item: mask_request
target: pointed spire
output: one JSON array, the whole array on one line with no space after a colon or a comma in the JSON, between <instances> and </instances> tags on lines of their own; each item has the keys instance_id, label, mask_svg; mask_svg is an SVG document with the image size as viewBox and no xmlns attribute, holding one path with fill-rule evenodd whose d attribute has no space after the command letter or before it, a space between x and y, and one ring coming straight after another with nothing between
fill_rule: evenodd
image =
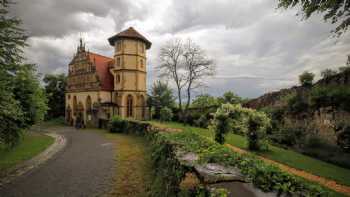
<instances>
[{"instance_id":1,"label":"pointed spire","mask_svg":"<svg viewBox=\"0 0 350 197\"><path fill-rule=\"evenodd\" d=\"M83 41L82 43L82 37L80 37L80 47L82 47L83 43L82 45Z\"/></svg>"}]
</instances>

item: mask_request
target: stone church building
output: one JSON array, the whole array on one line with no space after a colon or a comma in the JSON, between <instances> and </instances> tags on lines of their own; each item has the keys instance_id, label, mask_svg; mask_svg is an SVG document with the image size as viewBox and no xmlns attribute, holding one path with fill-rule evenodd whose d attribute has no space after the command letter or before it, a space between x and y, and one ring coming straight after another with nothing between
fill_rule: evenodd
<instances>
[{"instance_id":1,"label":"stone church building","mask_svg":"<svg viewBox=\"0 0 350 197\"><path fill-rule=\"evenodd\" d=\"M68 75L65 99L66 114L65 117L68 124L74 125L77 117L84 122L85 125L92 126L101 126L107 122L112 116L117 115L126 118L141 119L147 119L147 113L146 100L147 96L146 91L146 50L151 48L151 42L131 27L126 30L119 33L113 36L108 39L109 44L114 47L114 55L112 58L87 51L84 44L81 39L76 53L68 66Z\"/></svg>"}]
</instances>

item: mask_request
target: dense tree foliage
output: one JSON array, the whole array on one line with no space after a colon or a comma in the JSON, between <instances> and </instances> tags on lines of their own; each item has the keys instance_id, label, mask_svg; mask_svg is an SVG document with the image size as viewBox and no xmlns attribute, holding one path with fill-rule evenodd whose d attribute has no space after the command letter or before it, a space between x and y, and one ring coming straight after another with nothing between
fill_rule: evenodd
<instances>
[{"instance_id":1,"label":"dense tree foliage","mask_svg":"<svg viewBox=\"0 0 350 197\"><path fill-rule=\"evenodd\" d=\"M63 74L56 74L58 75L52 74L48 74L44 76L45 87L45 91L48 98L48 106L49 108L46 119L50 119L60 117L65 115L65 93L66 83L67 77Z\"/></svg>"},{"instance_id":2,"label":"dense tree foliage","mask_svg":"<svg viewBox=\"0 0 350 197\"><path fill-rule=\"evenodd\" d=\"M212 96L208 94L203 94L196 96L193 100L191 106L191 108L205 108L213 106L217 106L218 104L218 99L213 96Z\"/></svg>"},{"instance_id":3,"label":"dense tree foliage","mask_svg":"<svg viewBox=\"0 0 350 197\"><path fill-rule=\"evenodd\" d=\"M219 102L219 103L223 104L225 103L234 104L238 104L243 102L243 99L233 92L232 91L228 91L224 93L223 96L218 98Z\"/></svg>"},{"instance_id":4,"label":"dense tree foliage","mask_svg":"<svg viewBox=\"0 0 350 197\"><path fill-rule=\"evenodd\" d=\"M44 90L40 85L38 77L36 73L35 66L30 64L24 64L18 69L14 79L14 91L15 99L19 101L24 117L24 127L28 127L39 121L42 121L47 111L47 99Z\"/></svg>"},{"instance_id":5,"label":"dense tree foliage","mask_svg":"<svg viewBox=\"0 0 350 197\"><path fill-rule=\"evenodd\" d=\"M302 73L299 77L299 81L302 86L306 87L310 87L312 86L315 75L313 73L305 71L305 72Z\"/></svg>"},{"instance_id":6,"label":"dense tree foliage","mask_svg":"<svg viewBox=\"0 0 350 197\"><path fill-rule=\"evenodd\" d=\"M338 24L334 31L338 36L346 32L350 23L350 2L347 0L290 0L279 0L279 7L288 8L296 7L296 6L300 7L305 19L307 19L314 14L321 13L323 14L323 18L325 21L329 21L334 24Z\"/></svg>"},{"instance_id":7,"label":"dense tree foliage","mask_svg":"<svg viewBox=\"0 0 350 197\"><path fill-rule=\"evenodd\" d=\"M150 106L154 108L154 118L159 119L160 117L160 113L161 109L165 107L169 108L173 108L175 105L174 97L172 91L167 83L163 82L158 80L158 81L155 82L152 87L151 94L148 101L150 105Z\"/></svg>"},{"instance_id":8,"label":"dense tree foliage","mask_svg":"<svg viewBox=\"0 0 350 197\"><path fill-rule=\"evenodd\" d=\"M22 65L22 55L23 47L25 47L26 36L24 30L20 28L21 21L8 13L10 3L7 1L0 1L0 123L0 143L11 147L18 143L22 130L37 121L42 120L46 110L46 98L38 80L34 65Z\"/></svg>"}]
</instances>

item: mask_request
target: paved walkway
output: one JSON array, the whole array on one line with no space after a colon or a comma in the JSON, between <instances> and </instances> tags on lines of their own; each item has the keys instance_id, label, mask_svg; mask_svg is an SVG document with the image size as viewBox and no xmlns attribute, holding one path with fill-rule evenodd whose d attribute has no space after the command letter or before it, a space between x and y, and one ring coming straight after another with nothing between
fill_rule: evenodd
<instances>
[{"instance_id":1,"label":"paved walkway","mask_svg":"<svg viewBox=\"0 0 350 197\"><path fill-rule=\"evenodd\" d=\"M270 164L277 165L280 169L289 173L292 174L302 177L310 181L319 183L319 184L324 186L332 190L342 193L346 194L350 197L350 187L348 186L342 185L332 180L322 177L306 172L302 170L296 169L286 165L266 158L261 156L256 156L259 158ZM248 152L244 150L226 143L225 145L234 151L240 153L248 153Z\"/></svg>"},{"instance_id":2,"label":"paved walkway","mask_svg":"<svg viewBox=\"0 0 350 197\"><path fill-rule=\"evenodd\" d=\"M37 168L17 178L10 183L0 188L0 196L12 197L31 196L39 197L72 196L100 196L108 192L110 189L114 172L113 168L114 164L114 160L113 147L111 143L101 135L95 132L91 132L87 129L81 130L76 130L70 127L61 127L50 130L65 136L67 140L67 144L65 148L44 164Z\"/></svg>"}]
</instances>

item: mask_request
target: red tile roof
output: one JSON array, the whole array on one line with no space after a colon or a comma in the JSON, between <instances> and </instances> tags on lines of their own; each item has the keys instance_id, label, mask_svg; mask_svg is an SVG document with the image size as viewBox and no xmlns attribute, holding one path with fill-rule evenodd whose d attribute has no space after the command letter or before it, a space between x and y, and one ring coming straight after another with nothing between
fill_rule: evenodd
<instances>
[{"instance_id":1,"label":"red tile roof","mask_svg":"<svg viewBox=\"0 0 350 197\"><path fill-rule=\"evenodd\" d=\"M101 90L111 91L114 89L113 84L113 77L111 73L109 71L109 67L111 63L111 62L115 61L113 59L105 56L90 52L89 53L89 57L91 62L95 63L96 67L96 73L98 74L101 84Z\"/></svg>"},{"instance_id":2,"label":"red tile roof","mask_svg":"<svg viewBox=\"0 0 350 197\"><path fill-rule=\"evenodd\" d=\"M110 44L110 45L114 46L115 41L122 38L128 38L135 39L143 41L146 45L146 47L148 50L151 46L153 44L142 35L138 32L132 27L129 27L129 28L109 38L108 40Z\"/></svg>"}]
</instances>

